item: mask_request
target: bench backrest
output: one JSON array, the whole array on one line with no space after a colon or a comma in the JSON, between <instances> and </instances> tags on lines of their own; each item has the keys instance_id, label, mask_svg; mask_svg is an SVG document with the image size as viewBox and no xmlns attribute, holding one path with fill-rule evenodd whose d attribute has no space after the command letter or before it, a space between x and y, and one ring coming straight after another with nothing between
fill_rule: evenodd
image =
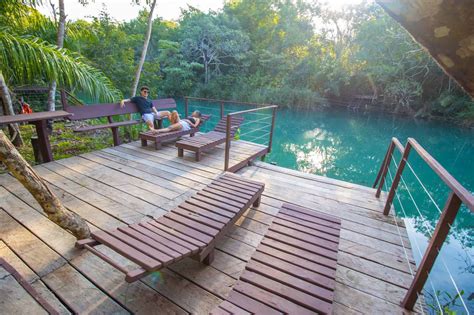
<instances>
[{"instance_id":1,"label":"bench backrest","mask_svg":"<svg viewBox=\"0 0 474 315\"><path fill-rule=\"evenodd\" d=\"M68 106L64 109L74 115L68 118L71 120L80 120L119 115L129 114L139 112L137 107L134 103L126 102L124 108L120 107L119 103L94 104L90 105L82 106ZM160 110L176 108L176 104L175 100L171 98L165 99L160 99L152 101L154 107L158 110Z\"/></svg>"},{"instance_id":2,"label":"bench backrest","mask_svg":"<svg viewBox=\"0 0 474 315\"><path fill-rule=\"evenodd\" d=\"M240 116L232 116L231 119L231 128L230 133L233 138L237 130L240 126L244 119L244 117ZM226 133L227 119L227 117L225 117L220 120L216 126L215 125L214 131L219 132Z\"/></svg>"}]
</instances>

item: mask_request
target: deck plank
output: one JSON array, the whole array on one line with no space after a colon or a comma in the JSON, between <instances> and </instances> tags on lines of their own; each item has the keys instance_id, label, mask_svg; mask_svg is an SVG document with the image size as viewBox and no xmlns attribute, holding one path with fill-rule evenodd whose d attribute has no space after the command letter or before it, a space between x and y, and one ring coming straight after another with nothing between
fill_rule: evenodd
<instances>
[{"instance_id":1,"label":"deck plank","mask_svg":"<svg viewBox=\"0 0 474 315\"><path fill-rule=\"evenodd\" d=\"M1 266L0 267L0 303L3 314L12 314L17 313L20 308L26 314L49 314L30 294L30 293L23 288L18 281Z\"/></svg>"},{"instance_id":2,"label":"deck plank","mask_svg":"<svg viewBox=\"0 0 474 315\"><path fill-rule=\"evenodd\" d=\"M413 259L404 223L380 212L386 193L378 200L374 198L372 188L320 176L303 173L256 161L253 166L245 168L239 172L249 179L266 182L260 207L248 209L236 223L236 228L217 244L215 258L210 267L188 258L132 284L126 284L121 273L89 253L77 252L70 247L74 239L60 231L59 227L50 224L38 204L14 178L8 175L0 175L0 195L8 197L0 202L0 217L0 233L5 245L12 249L26 267L24 272L47 291L51 290L73 310L88 310L84 304L74 301L73 295L98 292L102 300L84 297L99 310L144 313L159 309L166 313L209 313L226 298L265 234L283 202L297 202L302 205L343 219L337 267L335 273L336 285L333 314L388 313L402 311L398 304L411 280L401 241L405 246L412 264ZM160 217L200 190L222 173L225 150L223 144L204 154L201 162L195 162L193 156L178 159L174 143L164 144L162 151L140 146L139 141L35 167L68 209L84 217L93 230L118 228L150 219L146 216ZM210 188L209 192L219 191L219 200L211 199L201 194L182 207L185 219L193 220L186 212L198 213L203 219L198 222L212 228L227 219L221 207L227 207L234 202L238 203L252 185L230 180ZM155 240L162 245L178 244L183 251L187 245L196 251L201 242L183 234L169 236L170 229L162 225L161 235ZM233 141L230 163L239 163L263 148L243 141ZM325 267L305 258L298 262L301 269L325 273ZM99 247L101 251L112 257L128 268L136 268L135 264L106 249ZM68 285L62 295L56 293L63 288L58 284L66 279L79 284L75 287ZM281 260L295 252L267 252L262 255L278 254ZM8 233L20 235L20 239L9 237ZM206 209L206 201L215 205ZM182 221L189 226L192 221ZM304 273L293 275L301 278ZM154 196L148 195L156 189ZM265 264L264 255L260 262ZM232 211L226 211L230 218Z\"/></svg>"},{"instance_id":3,"label":"deck plank","mask_svg":"<svg viewBox=\"0 0 474 315\"><path fill-rule=\"evenodd\" d=\"M66 314L71 314L70 312L52 292L46 287L44 283L36 273L31 269L2 241L0 241L0 256L8 263L38 292L41 297L45 300L61 315Z\"/></svg>"},{"instance_id":4,"label":"deck plank","mask_svg":"<svg viewBox=\"0 0 474 315\"><path fill-rule=\"evenodd\" d=\"M160 215L164 213L163 209L141 199L134 195L132 190L124 192L124 189L128 188L123 184L122 189L118 189L102 182L98 181L91 177L58 163L53 163L44 164L44 167L55 173L64 177L78 184L93 190L107 197L113 197L113 199L121 204L126 206L129 208L137 210L146 215Z\"/></svg>"}]
</instances>

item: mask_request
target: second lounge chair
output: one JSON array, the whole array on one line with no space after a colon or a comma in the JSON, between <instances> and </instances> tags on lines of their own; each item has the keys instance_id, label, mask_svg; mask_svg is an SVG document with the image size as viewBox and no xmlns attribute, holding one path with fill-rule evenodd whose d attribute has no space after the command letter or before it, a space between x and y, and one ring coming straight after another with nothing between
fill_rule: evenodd
<instances>
[{"instance_id":1,"label":"second lounge chair","mask_svg":"<svg viewBox=\"0 0 474 315\"><path fill-rule=\"evenodd\" d=\"M176 146L178 149L178 156L182 158L184 154L184 150L188 150L194 152L196 161L200 161L201 157L201 153L206 150L213 148L220 144L225 143L226 139L226 116L219 121L214 130L204 134L200 134L192 138L190 137L176 142ZM231 129L230 134L232 138L233 138L244 119L243 117L231 117Z\"/></svg>"},{"instance_id":2,"label":"second lounge chair","mask_svg":"<svg viewBox=\"0 0 474 315\"><path fill-rule=\"evenodd\" d=\"M259 206L261 195L264 189L264 184L247 179L231 173L225 173L202 190L162 217L118 228L113 230L92 232L91 238L76 242L76 247L87 249L119 270L126 274L126 282L133 282L150 273L158 270L187 257L192 257L209 265L213 261L215 244L224 237L243 213L252 205L256 207ZM94 247L98 245L104 245L138 265L135 270L128 270L120 264Z\"/></svg>"}]
</instances>

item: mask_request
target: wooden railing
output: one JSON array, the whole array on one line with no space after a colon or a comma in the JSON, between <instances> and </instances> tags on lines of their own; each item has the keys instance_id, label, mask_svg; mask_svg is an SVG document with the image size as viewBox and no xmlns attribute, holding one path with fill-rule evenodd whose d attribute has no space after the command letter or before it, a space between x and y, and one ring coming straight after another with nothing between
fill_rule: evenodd
<instances>
[{"instance_id":1,"label":"wooden railing","mask_svg":"<svg viewBox=\"0 0 474 315\"><path fill-rule=\"evenodd\" d=\"M438 222L431 238L427 249L424 255L408 291L402 302L402 306L408 310L412 310L428 278L430 272L447 237L451 227L462 204L474 212L474 196L465 188L413 138L409 138L404 148L398 139L392 138L381 167L379 171L373 187L377 187L376 197L379 197L390 165L393 158L393 153L395 149L399 150L402 156L397 168L393 181L388 194L386 203L383 211L384 215L388 215L404 170L408 162L408 158L410 153L413 149L450 189L451 191L446 201Z\"/></svg>"},{"instance_id":2,"label":"wooden railing","mask_svg":"<svg viewBox=\"0 0 474 315\"><path fill-rule=\"evenodd\" d=\"M235 112L229 113L226 117L226 132L225 155L225 160L224 169L226 172L229 168L230 149L231 145L231 121L232 117L249 113L260 111L271 109L272 111L272 120L270 128L269 137L266 153L267 154L271 152L272 143L275 120L276 109L279 106L275 105L269 105L271 106L266 106L252 109Z\"/></svg>"}]
</instances>

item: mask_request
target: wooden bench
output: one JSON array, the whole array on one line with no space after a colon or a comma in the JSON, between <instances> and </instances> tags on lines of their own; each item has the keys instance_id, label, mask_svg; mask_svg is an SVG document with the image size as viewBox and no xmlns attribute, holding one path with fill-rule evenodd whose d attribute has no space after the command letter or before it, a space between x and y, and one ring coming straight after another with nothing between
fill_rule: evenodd
<instances>
[{"instance_id":1,"label":"wooden bench","mask_svg":"<svg viewBox=\"0 0 474 315\"><path fill-rule=\"evenodd\" d=\"M334 295L338 247L341 224L339 219L291 204L283 204L261 243L257 248L227 299L214 310L212 314L315 314L331 314Z\"/></svg>"},{"instance_id":2,"label":"wooden bench","mask_svg":"<svg viewBox=\"0 0 474 315\"><path fill-rule=\"evenodd\" d=\"M162 217L108 231L93 232L90 239L81 240L76 243L77 248L85 248L126 274L126 282L132 282L150 273L165 267L186 257L192 257L207 264L211 263L214 257L214 248L217 242L223 238L242 214L253 204L255 207L259 206L261 195L264 189L264 184L242 178L236 174L225 173L205 188ZM101 244L105 245L138 265L136 269L130 271L93 247Z\"/></svg>"},{"instance_id":3,"label":"wooden bench","mask_svg":"<svg viewBox=\"0 0 474 315\"><path fill-rule=\"evenodd\" d=\"M187 131L175 131L163 133L157 133L152 131L140 132L141 146L147 146L147 141L151 141L154 142L154 148L157 150L161 148L161 145L164 141L176 139L185 135L189 135L193 137L195 133L199 132L200 126L205 122L210 119L210 115L201 115L201 121L200 125Z\"/></svg>"},{"instance_id":4,"label":"wooden bench","mask_svg":"<svg viewBox=\"0 0 474 315\"><path fill-rule=\"evenodd\" d=\"M76 128L72 130L75 132L84 132L110 128L112 132L114 146L120 145L121 143L118 130L119 127L139 124L142 122L141 118L137 120L130 120L115 122L113 120L113 116L131 114L139 112L135 104L128 101L122 109L119 103L100 104L96 104L84 106L68 106L67 104L63 104L66 111L73 114L69 119L74 121L98 118L107 117L109 123ZM152 100L153 105L158 111L172 109L176 108L176 103L174 99L169 98L169 99ZM162 128L162 121L158 119L158 128Z\"/></svg>"},{"instance_id":5,"label":"wooden bench","mask_svg":"<svg viewBox=\"0 0 474 315\"><path fill-rule=\"evenodd\" d=\"M184 154L184 150L188 150L194 152L196 161L200 161L202 152L210 149L220 144L225 143L226 139L226 116L219 121L214 130L204 134L201 134L195 137L183 139L175 143L178 150L178 156L182 158ZM240 126L244 118L240 117L233 116L231 119L231 129L230 134L232 139Z\"/></svg>"}]
</instances>

